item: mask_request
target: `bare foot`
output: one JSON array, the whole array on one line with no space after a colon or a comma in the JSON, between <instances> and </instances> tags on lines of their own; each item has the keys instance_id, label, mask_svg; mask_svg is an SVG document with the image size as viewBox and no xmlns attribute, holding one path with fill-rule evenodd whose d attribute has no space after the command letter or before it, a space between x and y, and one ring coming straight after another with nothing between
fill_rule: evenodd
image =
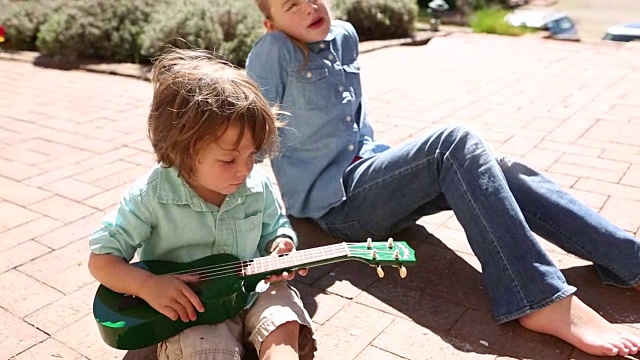
<instances>
[{"instance_id":1,"label":"bare foot","mask_svg":"<svg viewBox=\"0 0 640 360\"><path fill-rule=\"evenodd\" d=\"M533 313L518 319L521 325L530 330L555 336L571 344L577 348L589 354L600 356L610 356L636 354L640 346L640 337L631 334L610 323L576 297L572 295Z\"/></svg>"}]
</instances>

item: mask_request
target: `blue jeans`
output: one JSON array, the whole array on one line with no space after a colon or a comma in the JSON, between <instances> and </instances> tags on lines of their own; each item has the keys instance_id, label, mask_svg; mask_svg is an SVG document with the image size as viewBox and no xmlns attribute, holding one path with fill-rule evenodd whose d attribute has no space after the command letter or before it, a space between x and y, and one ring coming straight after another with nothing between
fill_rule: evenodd
<instances>
[{"instance_id":1,"label":"blue jeans","mask_svg":"<svg viewBox=\"0 0 640 360\"><path fill-rule=\"evenodd\" d=\"M484 282L489 294L495 319L502 323L524 316L574 293L576 288L567 284L564 277L533 236L532 231L568 252L594 263L603 282L623 287L640 285L640 241L612 224L577 200L544 176L522 164L495 157L479 137L463 127L445 127L421 138L352 164L343 176L347 199L315 221L335 237L357 241L368 238L381 239L404 228L423 216L451 209L464 229L472 249L481 263Z\"/></svg>"}]
</instances>

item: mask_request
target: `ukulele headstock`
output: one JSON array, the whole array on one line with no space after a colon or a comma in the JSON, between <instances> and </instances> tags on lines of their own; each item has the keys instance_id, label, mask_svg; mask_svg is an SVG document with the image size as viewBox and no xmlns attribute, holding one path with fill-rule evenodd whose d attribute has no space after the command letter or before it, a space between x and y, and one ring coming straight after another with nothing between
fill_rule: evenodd
<instances>
[{"instance_id":1,"label":"ukulele headstock","mask_svg":"<svg viewBox=\"0 0 640 360\"><path fill-rule=\"evenodd\" d=\"M385 242L375 242L370 239L363 243L347 243L349 256L365 262L375 267L379 277L384 277L384 272L382 266L388 265L399 268L400 275L403 279L407 274L406 266L414 265L416 261L414 250L404 241L396 241L390 238Z\"/></svg>"}]
</instances>

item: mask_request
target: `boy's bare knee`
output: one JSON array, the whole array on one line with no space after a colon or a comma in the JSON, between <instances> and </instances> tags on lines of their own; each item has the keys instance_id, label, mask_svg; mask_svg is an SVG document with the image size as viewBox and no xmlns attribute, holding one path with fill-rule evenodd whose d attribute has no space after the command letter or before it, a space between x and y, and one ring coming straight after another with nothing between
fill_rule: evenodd
<instances>
[{"instance_id":1,"label":"boy's bare knee","mask_svg":"<svg viewBox=\"0 0 640 360\"><path fill-rule=\"evenodd\" d=\"M260 359L298 359L298 343L300 328L300 324L295 321L289 321L279 326L268 335L260 346Z\"/></svg>"}]
</instances>

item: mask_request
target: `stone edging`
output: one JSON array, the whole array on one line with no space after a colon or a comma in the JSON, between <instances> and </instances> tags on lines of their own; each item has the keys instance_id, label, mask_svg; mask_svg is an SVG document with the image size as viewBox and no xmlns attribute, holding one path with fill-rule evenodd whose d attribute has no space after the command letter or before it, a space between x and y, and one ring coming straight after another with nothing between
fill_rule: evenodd
<instances>
[{"instance_id":1,"label":"stone edging","mask_svg":"<svg viewBox=\"0 0 640 360\"><path fill-rule=\"evenodd\" d=\"M150 65L143 65L128 63L107 63L95 61L61 61L48 57L42 56L37 52L27 51L5 52L0 52L0 60L5 60L27 62L40 66L65 70L70 70L74 69L132 77L145 80L149 79L148 75L150 69ZM450 32L442 32L435 33L428 31L417 31L413 37L400 39L365 41L360 43L360 52L365 53L389 47L405 45L421 45L426 44L429 40L435 36L447 36Z\"/></svg>"},{"instance_id":2,"label":"stone edging","mask_svg":"<svg viewBox=\"0 0 640 360\"><path fill-rule=\"evenodd\" d=\"M106 63L95 61L60 61L50 58L42 56L37 52L25 51L20 51L16 52L0 52L0 60L20 61L32 63L38 66L48 67L57 69L70 70L75 69L131 77L145 80L149 80L149 76L150 65L143 65L128 63ZM418 30L413 37L399 39L366 41L360 43L360 53L366 53L385 48L397 46L401 46L422 45L428 43L433 37L447 36L453 33L464 32L470 32L468 29L448 26L443 26L441 31L436 33L425 30ZM591 41L580 41L581 43L605 45L610 46L632 46L636 47L640 44L622 43L622 44L596 40ZM545 32L541 32L528 35L531 36L545 38Z\"/></svg>"}]
</instances>

